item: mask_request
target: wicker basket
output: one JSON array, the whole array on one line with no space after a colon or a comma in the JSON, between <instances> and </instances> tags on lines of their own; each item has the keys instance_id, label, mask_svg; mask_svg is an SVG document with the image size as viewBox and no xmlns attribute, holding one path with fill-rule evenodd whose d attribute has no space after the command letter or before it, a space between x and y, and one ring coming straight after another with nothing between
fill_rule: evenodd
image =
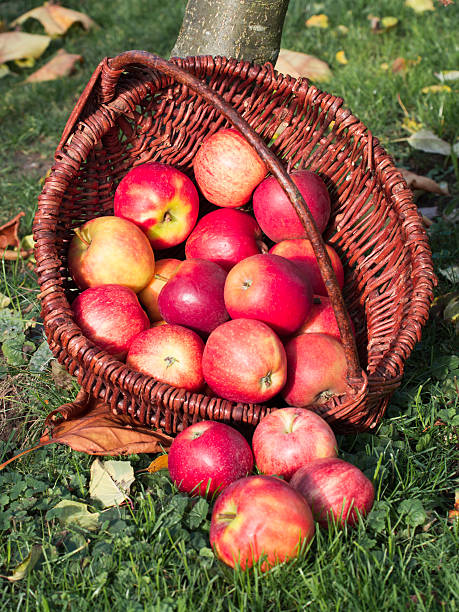
<instances>
[{"instance_id":1,"label":"wicker basket","mask_svg":"<svg viewBox=\"0 0 459 612\"><path fill-rule=\"evenodd\" d=\"M419 338L429 313L435 279L426 234L407 185L389 157L368 129L343 106L343 100L309 85L307 81L277 74L270 64L261 66L222 57L191 57L168 62L142 51L129 51L99 64L70 116L55 155L55 163L40 196L34 227L36 265L46 335L52 352L90 395L105 400L115 413L127 413L140 422L173 434L200 419L222 420L237 427L255 426L264 415L276 408L276 401L269 405L242 404L175 388L132 370L95 346L74 322L70 305L77 291L68 273L67 250L74 228L96 216L112 214L115 187L132 166L152 160L172 164L192 177L192 160L205 136L231 123L245 135L283 187L308 231L340 325L348 363L349 394L312 408L324 416L337 431L363 430L374 427L383 415L390 395L399 386L406 360ZM325 237L340 254L345 270L345 287L341 295L321 238L298 191L286 172L288 168L308 168L319 173L326 182L332 198L332 218ZM178 256L178 251L162 252L162 257ZM350 330L349 315L356 331L355 340Z\"/></svg>"}]
</instances>

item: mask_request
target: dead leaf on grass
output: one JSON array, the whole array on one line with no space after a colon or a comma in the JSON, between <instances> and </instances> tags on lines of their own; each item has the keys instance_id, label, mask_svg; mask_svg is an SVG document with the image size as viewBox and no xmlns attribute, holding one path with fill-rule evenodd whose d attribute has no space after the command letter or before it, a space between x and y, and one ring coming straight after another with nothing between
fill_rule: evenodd
<instances>
[{"instance_id":1,"label":"dead leaf on grass","mask_svg":"<svg viewBox=\"0 0 459 612\"><path fill-rule=\"evenodd\" d=\"M11 72L7 64L1 64L0 67L0 78L2 78L6 76L11 73Z\"/></svg>"},{"instance_id":2,"label":"dead leaf on grass","mask_svg":"<svg viewBox=\"0 0 459 612\"><path fill-rule=\"evenodd\" d=\"M22 249L18 235L20 220L25 214L24 212L20 212L12 219L0 227L0 258L11 261L17 260L20 258L27 258L33 254L33 249Z\"/></svg>"},{"instance_id":3,"label":"dead leaf on grass","mask_svg":"<svg viewBox=\"0 0 459 612\"><path fill-rule=\"evenodd\" d=\"M53 58L27 78L24 82L39 82L53 80L65 77L71 74L74 70L76 65L83 61L83 56L76 54L69 54L64 49L60 49Z\"/></svg>"},{"instance_id":4,"label":"dead leaf on grass","mask_svg":"<svg viewBox=\"0 0 459 612\"><path fill-rule=\"evenodd\" d=\"M441 71L433 74L441 81L441 82L458 80L459 78L459 70L450 70L446 71Z\"/></svg>"},{"instance_id":5,"label":"dead leaf on grass","mask_svg":"<svg viewBox=\"0 0 459 612\"><path fill-rule=\"evenodd\" d=\"M303 77L314 81L321 82L330 80L333 75L327 63L311 55L306 54L285 49L281 49L279 55L275 68L278 71L284 74L288 74L295 78L299 78Z\"/></svg>"},{"instance_id":6,"label":"dead leaf on grass","mask_svg":"<svg viewBox=\"0 0 459 612\"><path fill-rule=\"evenodd\" d=\"M432 0L406 0L404 5L412 9L417 13L422 13L426 11L434 11L435 9L434 5Z\"/></svg>"},{"instance_id":7,"label":"dead leaf on grass","mask_svg":"<svg viewBox=\"0 0 459 612\"><path fill-rule=\"evenodd\" d=\"M424 152L444 155L446 156L451 154L451 145L447 142L443 140L431 131L426 129L422 129L412 134L407 140L411 147Z\"/></svg>"},{"instance_id":8,"label":"dead leaf on grass","mask_svg":"<svg viewBox=\"0 0 459 612\"><path fill-rule=\"evenodd\" d=\"M11 582L15 582L20 580L27 576L32 570L38 561L42 553L42 545L33 545L30 552L24 560L13 570L13 574L10 576L2 576Z\"/></svg>"},{"instance_id":9,"label":"dead leaf on grass","mask_svg":"<svg viewBox=\"0 0 459 612\"><path fill-rule=\"evenodd\" d=\"M428 177L419 175L411 171L404 168L398 168L405 179L408 185L412 189L419 189L425 191L442 195L449 195L448 189L446 189L440 185L432 179Z\"/></svg>"},{"instance_id":10,"label":"dead leaf on grass","mask_svg":"<svg viewBox=\"0 0 459 612\"><path fill-rule=\"evenodd\" d=\"M348 64L348 61L346 56L344 50L341 50L336 53L336 59L339 64L344 65Z\"/></svg>"},{"instance_id":11,"label":"dead leaf on grass","mask_svg":"<svg viewBox=\"0 0 459 612\"><path fill-rule=\"evenodd\" d=\"M163 454L154 459L146 469L149 473L154 473L163 469L168 469L168 456L167 454Z\"/></svg>"},{"instance_id":12,"label":"dead leaf on grass","mask_svg":"<svg viewBox=\"0 0 459 612\"><path fill-rule=\"evenodd\" d=\"M51 36L59 36L65 34L68 29L75 23L79 23L87 30L98 25L92 19L85 14L50 2L46 2L42 5L25 13L12 22L12 28L23 23L30 18L38 20L43 26L46 32Z\"/></svg>"},{"instance_id":13,"label":"dead leaf on grass","mask_svg":"<svg viewBox=\"0 0 459 612\"><path fill-rule=\"evenodd\" d=\"M50 36L37 35L16 31L10 32L0 33L0 64L10 61L27 58L37 58L41 56L48 46L51 40Z\"/></svg>"},{"instance_id":14,"label":"dead leaf on grass","mask_svg":"<svg viewBox=\"0 0 459 612\"><path fill-rule=\"evenodd\" d=\"M451 521L455 520L459 520L459 490L455 490L455 504L453 509L449 511L448 516L449 520Z\"/></svg>"},{"instance_id":15,"label":"dead leaf on grass","mask_svg":"<svg viewBox=\"0 0 459 612\"><path fill-rule=\"evenodd\" d=\"M109 507L120 504L129 499L130 486L135 480L133 468L129 461L122 461L110 460L102 462L99 458L91 464L89 489L90 497L101 502L104 507Z\"/></svg>"},{"instance_id":16,"label":"dead leaf on grass","mask_svg":"<svg viewBox=\"0 0 459 612\"><path fill-rule=\"evenodd\" d=\"M452 91L451 87L447 85L443 84L434 84L436 85L427 86L421 89L422 94L437 93L451 93Z\"/></svg>"},{"instance_id":17,"label":"dead leaf on grass","mask_svg":"<svg viewBox=\"0 0 459 612\"><path fill-rule=\"evenodd\" d=\"M313 15L309 18L307 19L305 23L306 27L310 28L311 27L315 27L325 29L329 27L329 20L327 15L323 14L316 14L318 15Z\"/></svg>"}]
</instances>

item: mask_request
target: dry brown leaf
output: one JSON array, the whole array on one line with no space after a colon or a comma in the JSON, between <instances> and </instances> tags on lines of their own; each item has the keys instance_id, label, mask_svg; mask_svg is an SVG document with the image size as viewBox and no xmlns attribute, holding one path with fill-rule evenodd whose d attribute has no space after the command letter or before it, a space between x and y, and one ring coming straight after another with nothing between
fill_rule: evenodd
<instances>
[{"instance_id":1,"label":"dry brown leaf","mask_svg":"<svg viewBox=\"0 0 459 612\"><path fill-rule=\"evenodd\" d=\"M85 14L50 2L46 2L41 6L29 11L17 18L11 25L14 27L21 24L30 18L38 20L43 26L46 32L52 36L58 36L62 35L75 23L79 23L87 30L97 25L96 23Z\"/></svg>"},{"instance_id":2,"label":"dry brown leaf","mask_svg":"<svg viewBox=\"0 0 459 612\"><path fill-rule=\"evenodd\" d=\"M454 509L450 510L448 514L448 518L452 521L455 520L459 520L459 491L458 489L455 493L455 502Z\"/></svg>"},{"instance_id":3,"label":"dry brown leaf","mask_svg":"<svg viewBox=\"0 0 459 612\"><path fill-rule=\"evenodd\" d=\"M28 250L20 248L20 241L18 235L20 220L25 214L24 212L20 212L12 219L0 227L0 258L11 261L29 257L33 253L33 249Z\"/></svg>"},{"instance_id":4,"label":"dry brown leaf","mask_svg":"<svg viewBox=\"0 0 459 612\"><path fill-rule=\"evenodd\" d=\"M67 53L64 49L60 49L52 59L39 69L30 75L26 80L26 82L37 82L53 80L70 75L74 70L77 63L81 63L84 58L80 55Z\"/></svg>"},{"instance_id":5,"label":"dry brown leaf","mask_svg":"<svg viewBox=\"0 0 459 612\"><path fill-rule=\"evenodd\" d=\"M75 450L94 455L123 455L139 453L157 453L170 446L172 438L163 433L135 423L129 416L113 414L108 405L100 400L90 399L88 411L77 419L65 420L52 428L52 432L46 430L40 441L45 444L56 442L64 444Z\"/></svg>"},{"instance_id":6,"label":"dry brown leaf","mask_svg":"<svg viewBox=\"0 0 459 612\"><path fill-rule=\"evenodd\" d=\"M0 33L0 64L10 61L15 60L33 57L34 58L41 56L48 46L51 40L49 36L36 35L23 32L16 31L10 32Z\"/></svg>"},{"instance_id":7,"label":"dry brown leaf","mask_svg":"<svg viewBox=\"0 0 459 612\"><path fill-rule=\"evenodd\" d=\"M304 77L318 82L331 80L332 73L327 63L311 55L306 54L285 49L281 49L278 58L275 69L284 74L288 74L295 78Z\"/></svg>"},{"instance_id":8,"label":"dry brown leaf","mask_svg":"<svg viewBox=\"0 0 459 612\"><path fill-rule=\"evenodd\" d=\"M444 188L432 179L424 176L422 176L403 168L399 169L405 179L409 188L414 189L418 189L433 193L436 193L442 195L449 195L448 190Z\"/></svg>"},{"instance_id":9,"label":"dry brown leaf","mask_svg":"<svg viewBox=\"0 0 459 612\"><path fill-rule=\"evenodd\" d=\"M146 469L149 473L153 473L168 468L168 456L167 454L163 454L154 459Z\"/></svg>"},{"instance_id":10,"label":"dry brown leaf","mask_svg":"<svg viewBox=\"0 0 459 612\"><path fill-rule=\"evenodd\" d=\"M404 57L397 57L393 62L391 66L392 73L397 74L405 73L407 69L407 63Z\"/></svg>"}]
</instances>

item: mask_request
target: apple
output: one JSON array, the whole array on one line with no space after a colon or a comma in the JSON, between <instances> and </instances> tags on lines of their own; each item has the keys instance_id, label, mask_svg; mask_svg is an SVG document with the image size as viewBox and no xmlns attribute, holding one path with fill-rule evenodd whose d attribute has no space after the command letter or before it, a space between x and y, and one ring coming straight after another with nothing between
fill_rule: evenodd
<instances>
[{"instance_id":1,"label":"apple","mask_svg":"<svg viewBox=\"0 0 459 612\"><path fill-rule=\"evenodd\" d=\"M341 336L333 307L329 298L325 296L319 296L315 295L313 299L313 304L310 312L308 316L300 327L295 333L296 336L307 333L326 333L341 341ZM352 329L355 334L355 329L351 320Z\"/></svg>"},{"instance_id":2,"label":"apple","mask_svg":"<svg viewBox=\"0 0 459 612\"><path fill-rule=\"evenodd\" d=\"M174 275L165 285L159 294L158 305L162 318L169 323L183 325L192 329L203 335L210 334L218 325L230 319L224 303L224 286L226 278L226 272L216 263L202 259L190 259L182 262Z\"/></svg>"},{"instance_id":3,"label":"apple","mask_svg":"<svg viewBox=\"0 0 459 612\"><path fill-rule=\"evenodd\" d=\"M266 401L278 393L285 383L287 366L284 347L275 332L267 325L257 320L240 318L223 323L210 334L205 345L202 364L204 377L208 385L219 397L238 402L256 403Z\"/></svg>"},{"instance_id":4,"label":"apple","mask_svg":"<svg viewBox=\"0 0 459 612\"><path fill-rule=\"evenodd\" d=\"M133 168L126 174L117 187L114 198L114 212L116 216L128 219L140 227L145 233L154 249L164 249L177 245L185 240L195 225L199 209L199 198L197 190L191 179L173 166L157 162L149 162Z\"/></svg>"},{"instance_id":5,"label":"apple","mask_svg":"<svg viewBox=\"0 0 459 612\"><path fill-rule=\"evenodd\" d=\"M215 493L219 494L231 483L251 473L253 469L253 455L249 444L242 434L232 427L220 422L207 420L195 423L182 431L173 441L170 448L168 458L168 467L171 478L180 491L190 494L212 497Z\"/></svg>"},{"instance_id":6,"label":"apple","mask_svg":"<svg viewBox=\"0 0 459 612\"><path fill-rule=\"evenodd\" d=\"M229 485L216 500L212 513L209 538L212 547L217 557L231 567L237 566L245 570L261 560L260 570L265 571L275 565L297 557L303 545L312 539L315 529L314 522L311 511L304 497L282 480L274 477L258 475L240 479Z\"/></svg>"},{"instance_id":7,"label":"apple","mask_svg":"<svg viewBox=\"0 0 459 612\"><path fill-rule=\"evenodd\" d=\"M253 209L255 217L263 231L272 241L277 242L287 239L309 238L291 202L275 177L271 176L266 178L258 186L253 194ZM315 173L304 169L291 172L290 177L298 188L306 203L320 233L324 231L330 217L331 209L330 198L325 182Z\"/></svg>"},{"instance_id":8,"label":"apple","mask_svg":"<svg viewBox=\"0 0 459 612\"><path fill-rule=\"evenodd\" d=\"M363 473L360 469L348 462L336 457L331 457L316 460L298 469L290 480L290 485L304 496L311 508L314 518L322 527L326 527L330 519L341 525L347 524L352 527L358 522L358 514L365 515L371 510L374 499L374 488L372 483Z\"/></svg>"},{"instance_id":9,"label":"apple","mask_svg":"<svg viewBox=\"0 0 459 612\"><path fill-rule=\"evenodd\" d=\"M312 286L313 293L318 295L329 296L319 268L315 254L310 241L305 239L293 239L280 242L272 247L269 252L288 259L296 264L301 270L304 275L309 279ZM331 262L340 290L344 285L344 272L342 263L337 253L331 245L326 244L326 249L330 257Z\"/></svg>"},{"instance_id":10,"label":"apple","mask_svg":"<svg viewBox=\"0 0 459 612\"><path fill-rule=\"evenodd\" d=\"M204 383L201 364L204 345L203 341L196 333L189 329L178 325L159 325L139 333L132 341L126 359L126 364L135 370L175 387L183 388L189 391L198 391L203 387Z\"/></svg>"},{"instance_id":11,"label":"apple","mask_svg":"<svg viewBox=\"0 0 459 612\"><path fill-rule=\"evenodd\" d=\"M193 161L193 168L196 181L205 198L210 202L222 207L237 208L248 202L255 188L267 174L267 168L255 150L239 132L233 128L222 129L206 138L198 151Z\"/></svg>"},{"instance_id":12,"label":"apple","mask_svg":"<svg viewBox=\"0 0 459 612\"><path fill-rule=\"evenodd\" d=\"M257 426L253 435L252 446L257 467L263 474L283 476L287 481L302 466L318 458L337 456L337 441L331 428L325 420L313 411L303 408L290 407L276 410L264 417Z\"/></svg>"},{"instance_id":13,"label":"apple","mask_svg":"<svg viewBox=\"0 0 459 612\"><path fill-rule=\"evenodd\" d=\"M267 250L266 246L262 241L262 235L261 230L254 218L246 212L225 208L221 208L207 214L200 219L188 238L185 247L186 258L201 258L213 261L228 271L241 260Z\"/></svg>"},{"instance_id":14,"label":"apple","mask_svg":"<svg viewBox=\"0 0 459 612\"><path fill-rule=\"evenodd\" d=\"M141 307L136 294L132 289L121 285L102 285L89 288L81 292L72 303L72 308L75 322L79 326L86 337L105 351L119 359L124 359L135 336L149 327L148 317Z\"/></svg>"},{"instance_id":15,"label":"apple","mask_svg":"<svg viewBox=\"0 0 459 612\"><path fill-rule=\"evenodd\" d=\"M347 378L347 362L342 344L335 338L327 334L317 333L308 333L291 338L285 346L288 368L287 381L282 393L285 400L291 406L303 407L314 404L323 404L335 395L343 394L348 391Z\"/></svg>"},{"instance_id":16,"label":"apple","mask_svg":"<svg viewBox=\"0 0 459 612\"><path fill-rule=\"evenodd\" d=\"M149 242L145 235L135 224L130 221L113 216L102 216L90 220L75 230L75 234L71 241L68 253L68 265L70 273L77 286L82 289L100 285L115 284L127 286L137 293L149 283L155 271L155 260L153 251Z\"/></svg>"},{"instance_id":17,"label":"apple","mask_svg":"<svg viewBox=\"0 0 459 612\"><path fill-rule=\"evenodd\" d=\"M258 254L249 257L241 261L232 268L228 274L225 284L224 293L225 304L229 314L233 318L250 318L262 321L270 326L280 335L287 335L296 331L301 325L309 314L313 301L312 289L308 281L293 263L286 259L272 254Z\"/></svg>"},{"instance_id":18,"label":"apple","mask_svg":"<svg viewBox=\"0 0 459 612\"><path fill-rule=\"evenodd\" d=\"M159 294L164 286L175 273L183 261L172 258L167 259L157 260L155 268L155 272L152 278L148 284L138 295L140 302L146 311L151 321L153 322L161 320L161 315L159 311L158 300Z\"/></svg>"}]
</instances>

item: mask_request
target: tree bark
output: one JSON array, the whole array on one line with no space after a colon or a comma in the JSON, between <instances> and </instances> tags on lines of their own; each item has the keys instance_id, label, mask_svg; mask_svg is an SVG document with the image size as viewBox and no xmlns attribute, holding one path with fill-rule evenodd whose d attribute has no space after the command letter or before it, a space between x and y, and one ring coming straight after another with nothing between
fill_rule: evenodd
<instances>
[{"instance_id":1,"label":"tree bark","mask_svg":"<svg viewBox=\"0 0 459 612\"><path fill-rule=\"evenodd\" d=\"M177 56L182 57L189 55L221 55L263 64L268 61L275 64L279 52L282 30L289 0L188 0L182 25L175 45L171 52L171 57Z\"/></svg>"}]
</instances>

